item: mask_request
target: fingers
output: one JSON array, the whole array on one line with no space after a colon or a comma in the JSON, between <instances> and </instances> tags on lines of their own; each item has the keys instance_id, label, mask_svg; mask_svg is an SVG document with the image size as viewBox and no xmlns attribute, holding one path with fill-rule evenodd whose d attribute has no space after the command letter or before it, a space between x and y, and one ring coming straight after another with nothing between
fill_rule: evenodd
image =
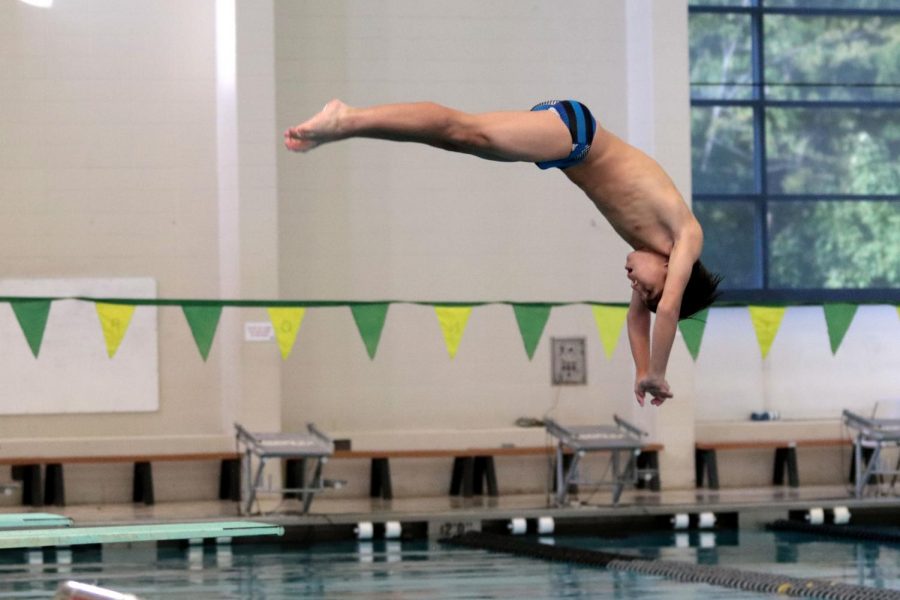
<instances>
[{"instance_id":1,"label":"fingers","mask_svg":"<svg viewBox=\"0 0 900 600\"><path fill-rule=\"evenodd\" d=\"M289 128L284 131L284 140L285 146L291 149L291 145L296 145L302 139L296 128Z\"/></svg>"},{"instance_id":2,"label":"fingers","mask_svg":"<svg viewBox=\"0 0 900 600\"><path fill-rule=\"evenodd\" d=\"M301 130L301 125L285 130L284 135L284 146L289 150L296 152L306 152L318 146L322 141L313 139L308 132Z\"/></svg>"},{"instance_id":3,"label":"fingers","mask_svg":"<svg viewBox=\"0 0 900 600\"><path fill-rule=\"evenodd\" d=\"M665 382L658 384L642 381L637 384L635 388L635 396L641 407L645 406L645 393L651 396L650 404L654 406L659 406L664 403L666 399L674 397L671 391Z\"/></svg>"},{"instance_id":4,"label":"fingers","mask_svg":"<svg viewBox=\"0 0 900 600\"><path fill-rule=\"evenodd\" d=\"M674 397L668 385L664 384L653 390L652 394L654 399L650 402L655 406L660 406L666 399Z\"/></svg>"},{"instance_id":5,"label":"fingers","mask_svg":"<svg viewBox=\"0 0 900 600\"><path fill-rule=\"evenodd\" d=\"M296 145L295 136L293 129L290 128L284 131L284 146L290 150L294 150L294 146Z\"/></svg>"},{"instance_id":6,"label":"fingers","mask_svg":"<svg viewBox=\"0 0 900 600\"><path fill-rule=\"evenodd\" d=\"M288 129L284 134L284 146L289 150L296 152L305 152L311 149L317 145L317 143L303 137L296 128Z\"/></svg>"},{"instance_id":7,"label":"fingers","mask_svg":"<svg viewBox=\"0 0 900 600\"><path fill-rule=\"evenodd\" d=\"M643 381L638 384L638 388L655 396L662 396L667 398L672 397L671 389L665 380L655 381L651 381Z\"/></svg>"},{"instance_id":8,"label":"fingers","mask_svg":"<svg viewBox=\"0 0 900 600\"><path fill-rule=\"evenodd\" d=\"M672 393L668 393L661 391L657 391L652 394L653 398L650 403L655 406L660 406L667 399L673 397Z\"/></svg>"}]
</instances>

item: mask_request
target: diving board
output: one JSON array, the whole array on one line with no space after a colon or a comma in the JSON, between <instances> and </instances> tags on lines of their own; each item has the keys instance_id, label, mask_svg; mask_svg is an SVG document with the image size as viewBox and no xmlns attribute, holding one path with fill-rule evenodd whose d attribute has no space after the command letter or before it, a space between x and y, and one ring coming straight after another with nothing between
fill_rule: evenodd
<instances>
[{"instance_id":1,"label":"diving board","mask_svg":"<svg viewBox=\"0 0 900 600\"><path fill-rule=\"evenodd\" d=\"M210 522L90 527L77 527L50 529L0 531L0 549L29 548L52 546L65 546L145 542L175 540L188 540L210 538L227 538L253 536L281 536L285 532L283 527L249 521L236 521L232 522Z\"/></svg>"},{"instance_id":2,"label":"diving board","mask_svg":"<svg viewBox=\"0 0 900 600\"><path fill-rule=\"evenodd\" d=\"M136 596L122 593L92 585L73 581L68 581L60 584L53 600L139 600Z\"/></svg>"},{"instance_id":3,"label":"diving board","mask_svg":"<svg viewBox=\"0 0 900 600\"><path fill-rule=\"evenodd\" d=\"M72 519L59 515L47 513L12 513L10 514L0 514L0 531L6 530L33 529L61 527L68 527L72 525Z\"/></svg>"}]
</instances>

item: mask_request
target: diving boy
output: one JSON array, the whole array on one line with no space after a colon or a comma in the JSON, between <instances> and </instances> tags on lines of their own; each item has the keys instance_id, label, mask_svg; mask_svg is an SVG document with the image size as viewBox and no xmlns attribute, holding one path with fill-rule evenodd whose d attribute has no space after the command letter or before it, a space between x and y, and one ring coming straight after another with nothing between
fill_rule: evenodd
<instances>
[{"instance_id":1,"label":"diving boy","mask_svg":"<svg viewBox=\"0 0 900 600\"><path fill-rule=\"evenodd\" d=\"M709 306L717 296L716 289L721 278L707 271L699 260L703 242L702 229L672 181L655 160L598 125L585 104L572 100L542 102L528 111L510 111L470 114L430 102L383 105L357 109L333 99L320 113L283 133L286 148L302 153L328 142L357 137L422 143L450 151L466 153L489 160L535 162L541 169L558 168L589 197L619 235L635 250L626 257L625 268L632 290L627 320L629 341L636 369L634 394L641 407L648 393L654 406L673 396L664 376L679 319L686 318ZM651 332L651 311L656 313Z\"/></svg>"}]
</instances>

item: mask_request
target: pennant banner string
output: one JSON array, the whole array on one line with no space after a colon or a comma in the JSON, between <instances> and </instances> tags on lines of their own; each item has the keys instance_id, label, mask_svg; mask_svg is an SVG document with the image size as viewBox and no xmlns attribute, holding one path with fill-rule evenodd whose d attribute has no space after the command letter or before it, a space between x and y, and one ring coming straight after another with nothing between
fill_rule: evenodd
<instances>
[{"instance_id":1,"label":"pennant banner string","mask_svg":"<svg viewBox=\"0 0 900 600\"><path fill-rule=\"evenodd\" d=\"M0 296L0 303L8 303L20 301L44 301L73 300L123 305L176 306L259 308L282 307L320 308L402 304L438 307L473 307L493 305L545 306L554 307L590 304L589 305L601 304L607 306L629 306L624 302L599 302L595 300L526 303L508 300L486 301L429 301L407 300L376 300L368 301L346 300L277 300L257 299L243 300L221 299L182 299L160 298L123 298L79 296L16 297L10 296Z\"/></svg>"},{"instance_id":2,"label":"pennant banner string","mask_svg":"<svg viewBox=\"0 0 900 600\"><path fill-rule=\"evenodd\" d=\"M375 357L388 309L392 303L433 307L437 314L449 355L454 357L473 306L508 305L512 307L529 361L533 356L552 308L579 305L591 306L606 355L611 357L617 346L628 304L623 302L572 301L562 302L520 302L505 300L465 302L392 300L364 301L348 300L247 300L144 298L115 298L80 296L0 296L0 303L9 303L34 356L38 357L51 305L54 301L71 300L95 303L100 320L109 356L113 356L121 344L136 306L177 306L182 309L203 360L207 360L223 308L268 308L283 358L287 358L293 347L306 308L350 308L370 360ZM850 303L808 302L761 302L750 304L735 302L717 302L714 307L748 307L763 359L768 355L788 306L821 306L824 312L832 354L837 352L852 322L859 305L894 305L900 316L900 308L895 301L874 300ZM692 357L697 360L708 314L708 308L691 320L678 323L683 339Z\"/></svg>"},{"instance_id":3,"label":"pennant banner string","mask_svg":"<svg viewBox=\"0 0 900 600\"><path fill-rule=\"evenodd\" d=\"M129 298L78 296L0 296L0 303L10 303L20 301L43 301L74 300L125 305L243 307L249 308L290 307L315 308L340 307L381 304L400 304L453 307L473 307L503 304L508 305L557 307L579 305L628 306L629 302L612 302L593 300L556 301L552 302L525 302L510 300L453 301L423 300L324 300L222 299ZM741 307L756 306L760 307L783 308L791 306L822 306L824 302L811 300L790 302L758 302L717 301L712 308ZM897 306L897 298L886 298L882 300L853 301L857 305L886 305Z\"/></svg>"}]
</instances>

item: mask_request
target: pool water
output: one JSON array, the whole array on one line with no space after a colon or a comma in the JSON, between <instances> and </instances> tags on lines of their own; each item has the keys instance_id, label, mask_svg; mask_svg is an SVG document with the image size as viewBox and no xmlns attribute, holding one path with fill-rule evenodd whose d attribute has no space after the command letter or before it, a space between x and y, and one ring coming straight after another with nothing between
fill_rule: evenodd
<instances>
[{"instance_id":1,"label":"pool water","mask_svg":"<svg viewBox=\"0 0 900 600\"><path fill-rule=\"evenodd\" d=\"M134 594L145 600L161 598L229 599L366 598L382 599L573 598L761 598L759 594L576 565L549 562L444 545L425 541L331 542L298 549L272 545L243 545L182 548L145 545L25 553L8 551L0 554L0 598L52 598L59 581L72 579ZM716 565L804 578L814 577L877 588L900 589L900 546L819 539L802 534L745 531L708 533L650 533L618 538L556 537L552 544L641 555L645 557Z\"/></svg>"}]
</instances>

